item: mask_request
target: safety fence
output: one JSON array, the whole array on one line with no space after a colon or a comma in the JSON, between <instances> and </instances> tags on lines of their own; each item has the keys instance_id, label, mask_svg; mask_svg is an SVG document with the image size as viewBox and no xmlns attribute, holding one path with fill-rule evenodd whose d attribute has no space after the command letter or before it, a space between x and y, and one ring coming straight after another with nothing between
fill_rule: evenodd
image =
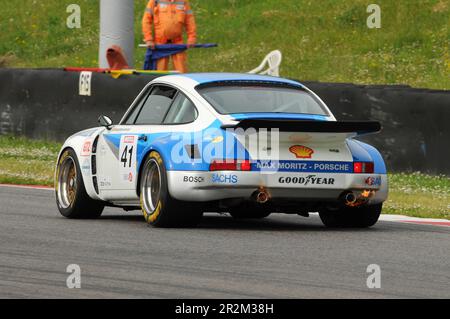
<instances>
[{"instance_id":1,"label":"safety fence","mask_svg":"<svg viewBox=\"0 0 450 319\"><path fill-rule=\"evenodd\" d=\"M117 123L133 100L146 84L156 77L156 75L123 75L115 80L110 74L94 73L82 76L77 72L67 72L55 69L0 69L0 134L9 134L25 136L29 138L62 141L73 133L83 129L97 126L97 117L102 114L108 115ZM369 136L363 139L381 150L390 169L394 171L418 171L437 174L450 174L450 91L416 89L406 86L381 86L309 82L303 82L326 102L338 119L345 120L378 120L383 124L383 130L380 134Z\"/></svg>"}]
</instances>

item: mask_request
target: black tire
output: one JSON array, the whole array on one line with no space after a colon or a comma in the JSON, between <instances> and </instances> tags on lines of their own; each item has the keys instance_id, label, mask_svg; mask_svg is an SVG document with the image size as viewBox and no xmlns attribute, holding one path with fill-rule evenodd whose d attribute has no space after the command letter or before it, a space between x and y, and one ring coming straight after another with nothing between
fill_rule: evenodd
<instances>
[{"instance_id":1,"label":"black tire","mask_svg":"<svg viewBox=\"0 0 450 319\"><path fill-rule=\"evenodd\" d=\"M78 160L75 152L71 149L66 149L58 160L55 185L56 201L59 212L65 217L72 219L94 219L100 217L104 208L104 203L90 198L86 191Z\"/></svg>"},{"instance_id":2,"label":"black tire","mask_svg":"<svg viewBox=\"0 0 450 319\"><path fill-rule=\"evenodd\" d=\"M194 227L198 225L203 215L198 205L192 203L177 200L171 197L168 190L167 173L162 159L159 153L153 151L149 154L144 163L140 178L140 198L141 206L144 217L148 224L155 227Z\"/></svg>"},{"instance_id":3,"label":"black tire","mask_svg":"<svg viewBox=\"0 0 450 319\"><path fill-rule=\"evenodd\" d=\"M382 204L378 204L374 205L364 206L354 208L352 207L346 207L336 210L324 210L319 212L319 215L323 223L326 227L343 228L365 228L370 227L376 224L378 220L382 210Z\"/></svg>"},{"instance_id":4,"label":"black tire","mask_svg":"<svg viewBox=\"0 0 450 319\"><path fill-rule=\"evenodd\" d=\"M271 210L267 207L262 206L262 205L250 202L246 202L238 206L230 208L229 213L233 218L238 219L260 219L268 217L271 213Z\"/></svg>"}]
</instances>

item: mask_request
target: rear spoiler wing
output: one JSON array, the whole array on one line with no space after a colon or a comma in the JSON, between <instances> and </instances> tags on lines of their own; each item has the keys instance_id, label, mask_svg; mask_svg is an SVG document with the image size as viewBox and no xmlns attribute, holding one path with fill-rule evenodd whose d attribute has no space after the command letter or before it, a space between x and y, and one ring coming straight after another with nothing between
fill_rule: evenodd
<instances>
[{"instance_id":1,"label":"rear spoiler wing","mask_svg":"<svg viewBox=\"0 0 450 319\"><path fill-rule=\"evenodd\" d=\"M235 124L226 124L221 126L222 129L234 128L232 129L240 128L245 129L253 128L257 130L264 129L277 129L281 132L299 132L322 133L355 133L358 135L362 135L380 132L382 128L381 123L376 121L326 121L304 120L276 119L244 119Z\"/></svg>"}]
</instances>

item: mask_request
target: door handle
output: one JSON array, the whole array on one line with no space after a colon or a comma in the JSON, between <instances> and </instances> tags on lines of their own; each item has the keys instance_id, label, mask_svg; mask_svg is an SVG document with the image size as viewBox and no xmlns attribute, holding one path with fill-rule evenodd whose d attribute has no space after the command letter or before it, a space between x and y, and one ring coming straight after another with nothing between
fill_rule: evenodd
<instances>
[{"instance_id":1,"label":"door handle","mask_svg":"<svg viewBox=\"0 0 450 319\"><path fill-rule=\"evenodd\" d=\"M139 141L143 141L146 142L147 140L147 136L143 134L144 135L140 135L138 138Z\"/></svg>"}]
</instances>

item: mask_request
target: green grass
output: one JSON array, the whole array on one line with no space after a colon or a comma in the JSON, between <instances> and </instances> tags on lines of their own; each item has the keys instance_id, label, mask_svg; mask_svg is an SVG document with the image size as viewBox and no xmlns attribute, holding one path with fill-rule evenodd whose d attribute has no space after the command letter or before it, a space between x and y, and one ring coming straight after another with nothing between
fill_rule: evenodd
<instances>
[{"instance_id":1,"label":"green grass","mask_svg":"<svg viewBox=\"0 0 450 319\"><path fill-rule=\"evenodd\" d=\"M24 138L8 137L0 137L0 183L13 184L40 185L53 186L54 171L57 155L61 146L60 144L52 142L46 142L30 140Z\"/></svg>"},{"instance_id":2,"label":"green grass","mask_svg":"<svg viewBox=\"0 0 450 319\"><path fill-rule=\"evenodd\" d=\"M418 217L439 218L450 219L450 178L445 176L431 176L418 173L412 174L390 174L389 179L390 187L389 198L384 207L384 213L406 215ZM52 186L56 158L61 145L57 143L34 141L22 138L6 137L0 137L0 183L15 184L32 184Z\"/></svg>"},{"instance_id":3,"label":"green grass","mask_svg":"<svg viewBox=\"0 0 450 319\"><path fill-rule=\"evenodd\" d=\"M449 47L450 3L446 0L380 0L375 2L382 8L382 28L369 30L366 25L368 1L364 0L211 0L191 0L197 18L199 42L217 42L221 46L216 49L190 51L190 69L194 71L245 71L255 68L269 50L280 49L284 54L282 76L311 80L373 84L407 84L417 87L450 89L450 52ZM99 0L78 0L82 10L82 28L70 30L64 25L67 17L66 8L73 0L21 1L0 0L0 64L19 67L97 66ZM147 0L136 0L136 45L142 41L140 21ZM136 66L142 66L144 51L136 51Z\"/></svg>"},{"instance_id":4,"label":"green grass","mask_svg":"<svg viewBox=\"0 0 450 319\"><path fill-rule=\"evenodd\" d=\"M418 173L412 174L393 174L389 176L390 189L389 194L389 198L384 207L384 212L386 213L413 216L417 217L438 218L450 219L450 178L446 176L431 176Z\"/></svg>"}]
</instances>

